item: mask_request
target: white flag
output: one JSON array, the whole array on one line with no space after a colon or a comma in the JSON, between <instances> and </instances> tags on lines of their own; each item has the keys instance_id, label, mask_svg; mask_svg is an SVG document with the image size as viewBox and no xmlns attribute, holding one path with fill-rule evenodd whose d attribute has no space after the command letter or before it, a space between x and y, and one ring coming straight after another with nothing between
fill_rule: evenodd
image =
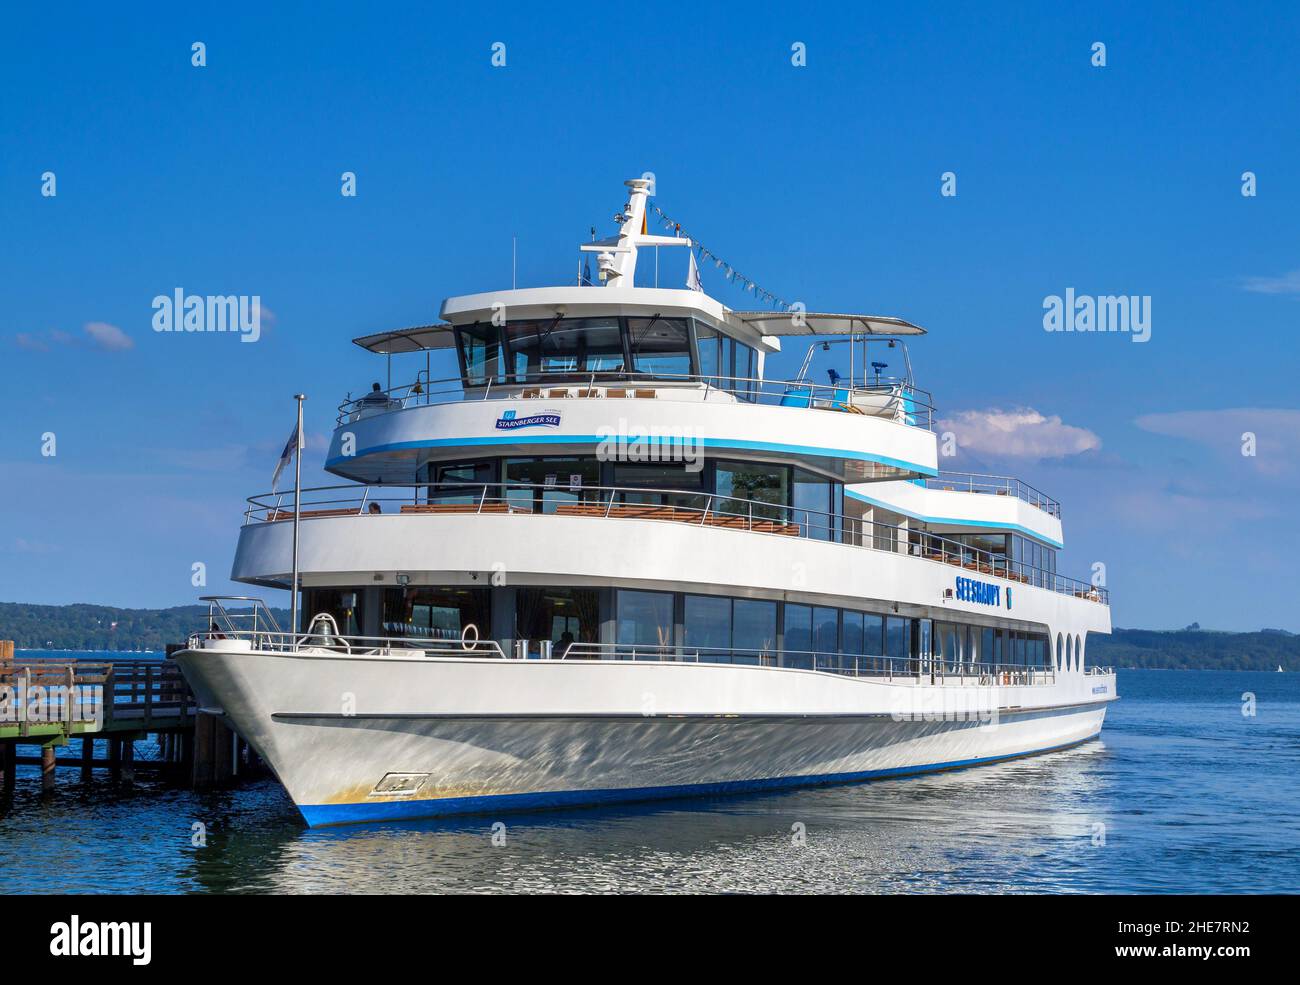
<instances>
[{"instance_id":1,"label":"white flag","mask_svg":"<svg viewBox=\"0 0 1300 985\"><path fill-rule=\"evenodd\" d=\"M686 287L691 290L702 291L702 286L700 278L698 266L696 262L694 249L689 251L689 264L686 282Z\"/></svg>"},{"instance_id":2,"label":"white flag","mask_svg":"<svg viewBox=\"0 0 1300 985\"><path fill-rule=\"evenodd\" d=\"M295 451L300 451L304 445L296 425L294 430L288 440L275 470L272 481L271 492L274 493L283 470L292 460Z\"/></svg>"}]
</instances>

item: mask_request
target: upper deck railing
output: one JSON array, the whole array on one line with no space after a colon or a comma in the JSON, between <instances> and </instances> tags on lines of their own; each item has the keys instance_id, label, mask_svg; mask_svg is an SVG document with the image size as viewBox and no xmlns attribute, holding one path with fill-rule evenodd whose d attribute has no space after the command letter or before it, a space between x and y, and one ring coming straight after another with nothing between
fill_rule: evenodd
<instances>
[{"instance_id":1,"label":"upper deck railing","mask_svg":"<svg viewBox=\"0 0 1300 985\"><path fill-rule=\"evenodd\" d=\"M345 516L483 514L538 514L613 519L651 519L822 541L858 548L904 554L1108 605L1107 589L920 530L895 526L849 516L709 493L633 487L571 486L521 483L447 483L412 486L335 485L302 490L302 519ZM268 493L248 498L244 524L293 520L290 493Z\"/></svg>"},{"instance_id":2,"label":"upper deck railing","mask_svg":"<svg viewBox=\"0 0 1300 985\"><path fill-rule=\"evenodd\" d=\"M338 407L337 426L379 414L411 407L493 399L596 399L612 397L662 396L669 398L752 403L848 413L885 418L906 425L933 430L935 411L931 394L900 378L880 377L865 383L818 384L805 381L778 381L741 377L657 373L563 371L528 375L527 382L504 383L488 379L480 386L466 387L462 377L434 380L418 378L415 382L368 393L360 398L344 400Z\"/></svg>"},{"instance_id":3,"label":"upper deck railing","mask_svg":"<svg viewBox=\"0 0 1300 985\"><path fill-rule=\"evenodd\" d=\"M1061 515L1060 504L1037 489L1014 477L950 471L941 471L937 476L924 480L927 488L998 495L1013 496L1059 519Z\"/></svg>"}]
</instances>

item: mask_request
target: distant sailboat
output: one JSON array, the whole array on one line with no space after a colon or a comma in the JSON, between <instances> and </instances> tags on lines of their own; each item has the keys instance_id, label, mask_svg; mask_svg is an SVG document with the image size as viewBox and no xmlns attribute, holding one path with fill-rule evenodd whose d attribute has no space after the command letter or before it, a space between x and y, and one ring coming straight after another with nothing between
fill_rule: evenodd
<instances>
[{"instance_id":1,"label":"distant sailboat","mask_svg":"<svg viewBox=\"0 0 1300 985\"><path fill-rule=\"evenodd\" d=\"M1284 672L1283 666L1279 664L1277 668L1277 672L1280 673Z\"/></svg>"}]
</instances>

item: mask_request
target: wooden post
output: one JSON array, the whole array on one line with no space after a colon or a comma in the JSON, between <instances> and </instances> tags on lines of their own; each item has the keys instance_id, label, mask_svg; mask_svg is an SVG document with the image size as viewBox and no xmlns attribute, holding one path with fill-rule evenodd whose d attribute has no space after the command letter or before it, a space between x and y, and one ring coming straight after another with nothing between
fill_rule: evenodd
<instances>
[{"instance_id":1,"label":"wooden post","mask_svg":"<svg viewBox=\"0 0 1300 985\"><path fill-rule=\"evenodd\" d=\"M94 738L90 736L85 736L82 741L81 760L81 782L86 783L91 781L93 774L94 750Z\"/></svg>"},{"instance_id":2,"label":"wooden post","mask_svg":"<svg viewBox=\"0 0 1300 985\"><path fill-rule=\"evenodd\" d=\"M145 669L144 692L144 721L147 728L152 722L153 680L153 667L152 663L145 663Z\"/></svg>"},{"instance_id":3,"label":"wooden post","mask_svg":"<svg viewBox=\"0 0 1300 985\"><path fill-rule=\"evenodd\" d=\"M193 758L192 783L195 789L204 789L210 786L213 780L215 723L212 715L204 714L197 714L195 720L193 742Z\"/></svg>"},{"instance_id":4,"label":"wooden post","mask_svg":"<svg viewBox=\"0 0 1300 985\"><path fill-rule=\"evenodd\" d=\"M107 667L103 687L102 711L105 729L112 720L115 701L115 666L110 662Z\"/></svg>"},{"instance_id":5,"label":"wooden post","mask_svg":"<svg viewBox=\"0 0 1300 985\"><path fill-rule=\"evenodd\" d=\"M134 766L134 737L129 736L122 740L122 753L121 758L122 764L121 773L123 782L127 784L133 784L135 779Z\"/></svg>"},{"instance_id":6,"label":"wooden post","mask_svg":"<svg viewBox=\"0 0 1300 985\"><path fill-rule=\"evenodd\" d=\"M211 715L213 726L214 752L213 761L213 780L218 784L225 784L230 780L232 773L232 747L234 734L224 722Z\"/></svg>"},{"instance_id":7,"label":"wooden post","mask_svg":"<svg viewBox=\"0 0 1300 985\"><path fill-rule=\"evenodd\" d=\"M121 778L122 748L122 739L115 737L108 738L110 773L111 779L115 782L119 782Z\"/></svg>"},{"instance_id":8,"label":"wooden post","mask_svg":"<svg viewBox=\"0 0 1300 985\"><path fill-rule=\"evenodd\" d=\"M51 743L41 746L41 763L40 767L42 792L54 791L55 785L56 749Z\"/></svg>"},{"instance_id":9,"label":"wooden post","mask_svg":"<svg viewBox=\"0 0 1300 985\"><path fill-rule=\"evenodd\" d=\"M3 758L0 771L3 775L3 793L7 796L13 792L16 776L16 743L12 741L3 743L3 748L0 754Z\"/></svg>"}]
</instances>

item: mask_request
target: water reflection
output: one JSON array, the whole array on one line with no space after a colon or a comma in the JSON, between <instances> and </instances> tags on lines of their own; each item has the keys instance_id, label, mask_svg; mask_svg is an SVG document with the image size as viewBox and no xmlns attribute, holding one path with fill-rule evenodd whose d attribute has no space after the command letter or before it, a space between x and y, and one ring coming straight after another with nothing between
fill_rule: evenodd
<instances>
[{"instance_id":1,"label":"water reflection","mask_svg":"<svg viewBox=\"0 0 1300 985\"><path fill-rule=\"evenodd\" d=\"M1035 861L1041 855L1071 850L1069 843L1088 842L1102 783L1093 764L1107 752L1098 741L1071 751L976 770L842 787L601 809L395 823L285 832L282 827L209 845L222 849L194 854L194 876L206 889L284 892L568 892L691 891L784 892L1010 891L1047 887ZM493 822L504 822L504 844L493 845ZM795 825L802 825L803 844L797 844ZM249 861L260 861L251 879Z\"/></svg>"},{"instance_id":2,"label":"water reflection","mask_svg":"<svg viewBox=\"0 0 1300 985\"><path fill-rule=\"evenodd\" d=\"M1300 793L1292 779L1300 770L1300 680L1251 680L1275 675L1142 673L1121 675L1122 700L1109 714L1103 739L1060 753L944 774L818 789L604 808L307 830L283 792L272 780L208 796L148 785L120 793L98 778L86 789L67 771L53 795L41 795L34 769L23 773L14 803L0 817L0 859L9 892L275 892L279 893L596 892L1293 892L1300 881ZM1240 714L1243 687L1260 692L1260 714L1252 719ZM492 824L505 824L505 844L494 846ZM801 825L806 841L795 845L795 826ZM206 844L194 845L196 822Z\"/></svg>"}]
</instances>

